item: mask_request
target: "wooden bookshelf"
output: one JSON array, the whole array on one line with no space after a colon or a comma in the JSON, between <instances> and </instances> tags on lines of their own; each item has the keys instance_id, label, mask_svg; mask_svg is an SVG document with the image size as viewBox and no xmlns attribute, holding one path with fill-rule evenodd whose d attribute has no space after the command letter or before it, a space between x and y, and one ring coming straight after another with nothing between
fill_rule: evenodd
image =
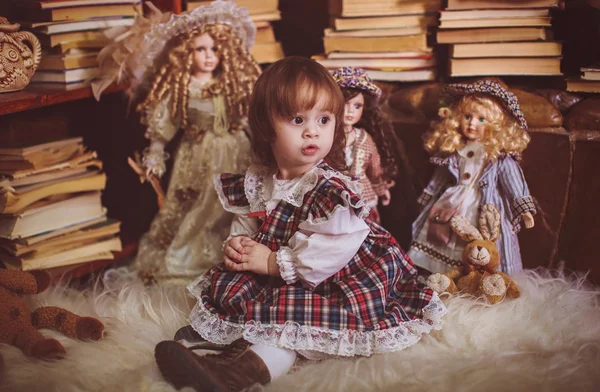
<instances>
[{"instance_id":1,"label":"wooden bookshelf","mask_svg":"<svg viewBox=\"0 0 600 392\"><path fill-rule=\"evenodd\" d=\"M71 88L60 85L48 87L41 87L34 84L30 84L24 90L0 94L0 115L10 114L53 105L92 97L92 91L90 86L75 88ZM112 85L102 93L104 95L116 92L123 91L125 87L124 85Z\"/></svg>"}]
</instances>

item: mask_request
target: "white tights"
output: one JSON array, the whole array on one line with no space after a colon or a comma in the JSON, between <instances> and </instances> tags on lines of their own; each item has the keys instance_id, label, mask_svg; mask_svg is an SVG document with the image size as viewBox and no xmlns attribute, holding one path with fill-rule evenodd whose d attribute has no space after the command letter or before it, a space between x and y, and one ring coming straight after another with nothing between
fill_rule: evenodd
<instances>
[{"instance_id":1,"label":"white tights","mask_svg":"<svg viewBox=\"0 0 600 392\"><path fill-rule=\"evenodd\" d=\"M296 358L296 352L288 349L268 346L261 344L254 344L249 348L253 351L261 358L266 365L271 375L271 381L285 374L290 370L294 363Z\"/></svg>"}]
</instances>

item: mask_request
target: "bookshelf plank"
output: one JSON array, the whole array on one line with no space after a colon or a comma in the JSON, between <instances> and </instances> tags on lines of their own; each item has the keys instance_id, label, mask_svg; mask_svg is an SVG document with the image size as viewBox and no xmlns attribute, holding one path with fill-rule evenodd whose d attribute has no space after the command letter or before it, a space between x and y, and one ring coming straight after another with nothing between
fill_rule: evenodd
<instances>
[{"instance_id":1,"label":"bookshelf plank","mask_svg":"<svg viewBox=\"0 0 600 392\"><path fill-rule=\"evenodd\" d=\"M92 97L92 91L90 86L71 89L65 87L61 85L54 87L41 87L34 84L27 86L23 91L4 93L0 94L0 115L9 114L33 109ZM125 85L112 85L104 91L103 95L125 90Z\"/></svg>"}]
</instances>

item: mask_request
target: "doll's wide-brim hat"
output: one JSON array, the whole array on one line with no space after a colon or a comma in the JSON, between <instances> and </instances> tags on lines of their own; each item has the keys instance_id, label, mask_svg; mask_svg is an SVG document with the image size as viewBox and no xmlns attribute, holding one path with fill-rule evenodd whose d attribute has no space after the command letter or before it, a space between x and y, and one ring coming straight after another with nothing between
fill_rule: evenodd
<instances>
[{"instance_id":1,"label":"doll's wide-brim hat","mask_svg":"<svg viewBox=\"0 0 600 392\"><path fill-rule=\"evenodd\" d=\"M509 91L500 84L491 80L481 80L471 84L462 83L450 84L444 87L440 95L440 102L441 106L450 106L460 100L463 96L475 94L486 95L496 98L499 103L514 117L526 131L528 128L526 120L520 108L516 95Z\"/></svg>"},{"instance_id":2,"label":"doll's wide-brim hat","mask_svg":"<svg viewBox=\"0 0 600 392\"><path fill-rule=\"evenodd\" d=\"M382 95L382 91L373 81L363 69L349 66L345 66L335 70L331 73L334 79L340 88L351 88L363 91L378 98Z\"/></svg>"},{"instance_id":3,"label":"doll's wide-brim hat","mask_svg":"<svg viewBox=\"0 0 600 392\"><path fill-rule=\"evenodd\" d=\"M163 49L165 44L172 38L176 36L188 33L203 26L210 25L225 25L230 26L234 34L241 39L243 45L249 50L254 43L256 32L256 28L249 15L247 8L237 6L234 1L217 0L209 4L197 7L190 11L185 13L171 15L170 19L163 23L154 24L150 30L144 37L144 45L147 49L147 56L154 59Z\"/></svg>"}]
</instances>

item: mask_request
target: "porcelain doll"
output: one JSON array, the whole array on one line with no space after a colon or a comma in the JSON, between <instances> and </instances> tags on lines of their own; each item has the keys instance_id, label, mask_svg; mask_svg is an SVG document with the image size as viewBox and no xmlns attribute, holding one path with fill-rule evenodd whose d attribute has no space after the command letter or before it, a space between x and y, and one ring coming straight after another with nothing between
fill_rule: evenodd
<instances>
[{"instance_id":1,"label":"porcelain doll","mask_svg":"<svg viewBox=\"0 0 600 392\"><path fill-rule=\"evenodd\" d=\"M533 227L536 208L518 161L530 139L525 118L520 110L516 96L494 81L484 80L472 84L450 84L442 91L442 102L451 106L440 108L440 120L432 131L425 135L425 149L433 155L431 162L437 167L429 183L417 201L424 208L413 224L413 240L408 254L416 265L430 272L445 272L461 264L464 241L450 231L449 220L455 214L463 216L477 228L480 206L491 203L499 210L501 217L500 235L496 243L500 254L501 270L506 273L513 274L523 269L517 235L523 223L526 228Z\"/></svg>"},{"instance_id":2,"label":"porcelain doll","mask_svg":"<svg viewBox=\"0 0 600 392\"><path fill-rule=\"evenodd\" d=\"M188 385L198 391L242 391L256 383L266 384L288 372L299 354L310 359L322 359L328 356L365 356L401 350L418 342L421 336L441 327L441 319L447 311L436 293L417 281L417 271L394 239L385 229L365 218L369 209L361 198L357 183L335 169L343 166L343 95L327 70L315 61L304 57L286 57L266 69L257 82L251 100L249 115L255 163L243 174L223 174L215 178L215 186L225 209L236 214L230 237L226 242L223 261L187 287L197 302L190 316L191 332L180 341L162 341L155 348L155 359L163 377L178 389ZM217 353L199 356L196 350L216 346Z\"/></svg>"},{"instance_id":3,"label":"porcelain doll","mask_svg":"<svg viewBox=\"0 0 600 392\"><path fill-rule=\"evenodd\" d=\"M243 172L249 164L250 144L245 128L249 96L261 69L249 53L255 34L255 28L245 8L240 8L230 1L216 1L208 5L198 7L188 13L150 19L141 18L125 35L145 30L140 48L131 53L126 63L130 65L133 87L132 95L136 96L143 123L147 126L146 136L151 143L142 156L142 168L148 177L161 178L164 174L168 157L164 146L182 132L174 153L172 171L163 206L154 219L148 232L141 238L138 253L134 264L140 276L148 281L187 283L213 265L222 255L222 242L227 237L232 218L231 214L224 211L213 188L212 176L223 171ZM112 48L111 57L118 58Z\"/></svg>"},{"instance_id":4,"label":"porcelain doll","mask_svg":"<svg viewBox=\"0 0 600 392\"><path fill-rule=\"evenodd\" d=\"M363 69L351 67L344 67L334 71L332 75L342 90L345 100L344 127L346 137L345 158L348 173L351 178L358 181L362 189L362 196L371 210L369 218L377 223L381 223L377 206L380 199L383 206L389 205L391 198L389 189L394 185L393 178L397 172L395 157L390 135L385 133L391 131L382 118L380 114L378 106L381 90L368 76Z\"/></svg>"}]
</instances>

